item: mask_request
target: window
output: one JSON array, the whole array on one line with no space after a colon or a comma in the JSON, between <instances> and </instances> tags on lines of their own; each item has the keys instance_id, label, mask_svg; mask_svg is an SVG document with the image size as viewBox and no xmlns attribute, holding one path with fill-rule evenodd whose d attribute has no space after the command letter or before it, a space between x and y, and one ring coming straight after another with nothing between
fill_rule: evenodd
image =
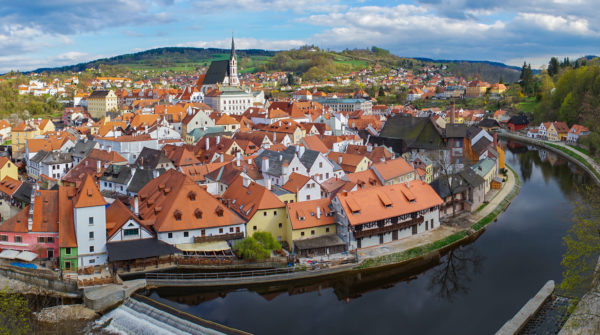
<instances>
[{"instance_id":1,"label":"window","mask_svg":"<svg viewBox=\"0 0 600 335\"><path fill-rule=\"evenodd\" d=\"M239 226L235 228L235 232L238 233L240 232L240 227Z\"/></svg>"},{"instance_id":2,"label":"window","mask_svg":"<svg viewBox=\"0 0 600 335\"><path fill-rule=\"evenodd\" d=\"M139 229L137 228L134 228L130 229L125 229L123 230L124 236L137 236L139 233Z\"/></svg>"},{"instance_id":3,"label":"window","mask_svg":"<svg viewBox=\"0 0 600 335\"><path fill-rule=\"evenodd\" d=\"M90 232L89 233L89 239L92 240L94 239L94 232L92 231Z\"/></svg>"},{"instance_id":4,"label":"window","mask_svg":"<svg viewBox=\"0 0 600 335\"><path fill-rule=\"evenodd\" d=\"M184 237L189 237L189 232L186 231L182 234L184 234Z\"/></svg>"},{"instance_id":5,"label":"window","mask_svg":"<svg viewBox=\"0 0 600 335\"><path fill-rule=\"evenodd\" d=\"M65 254L67 255L71 255L71 248L69 247L67 248L65 248Z\"/></svg>"},{"instance_id":6,"label":"window","mask_svg":"<svg viewBox=\"0 0 600 335\"><path fill-rule=\"evenodd\" d=\"M8 241L8 236L6 235L0 235L0 241L1 241L5 242Z\"/></svg>"},{"instance_id":7,"label":"window","mask_svg":"<svg viewBox=\"0 0 600 335\"><path fill-rule=\"evenodd\" d=\"M306 234L303 232L301 232L301 236L304 236Z\"/></svg>"},{"instance_id":8,"label":"window","mask_svg":"<svg viewBox=\"0 0 600 335\"><path fill-rule=\"evenodd\" d=\"M46 243L54 243L54 238L52 237L47 237L46 239Z\"/></svg>"},{"instance_id":9,"label":"window","mask_svg":"<svg viewBox=\"0 0 600 335\"><path fill-rule=\"evenodd\" d=\"M20 236L14 236L14 242L19 243L23 242L22 241L22 237Z\"/></svg>"},{"instance_id":10,"label":"window","mask_svg":"<svg viewBox=\"0 0 600 335\"><path fill-rule=\"evenodd\" d=\"M89 264L94 264L95 263L95 259L90 259L89 262ZM91 248L93 248L92 246Z\"/></svg>"},{"instance_id":11,"label":"window","mask_svg":"<svg viewBox=\"0 0 600 335\"><path fill-rule=\"evenodd\" d=\"M253 230L256 231L257 230L257 226L253 226Z\"/></svg>"},{"instance_id":12,"label":"window","mask_svg":"<svg viewBox=\"0 0 600 335\"><path fill-rule=\"evenodd\" d=\"M315 235L315 231L313 230L311 230L311 235Z\"/></svg>"},{"instance_id":13,"label":"window","mask_svg":"<svg viewBox=\"0 0 600 335\"><path fill-rule=\"evenodd\" d=\"M263 212L263 216L267 216L267 212L265 212L267 211Z\"/></svg>"},{"instance_id":14,"label":"window","mask_svg":"<svg viewBox=\"0 0 600 335\"><path fill-rule=\"evenodd\" d=\"M38 237L38 243L44 243L45 241L44 237Z\"/></svg>"},{"instance_id":15,"label":"window","mask_svg":"<svg viewBox=\"0 0 600 335\"><path fill-rule=\"evenodd\" d=\"M172 238L173 237L173 233L168 233L168 238Z\"/></svg>"},{"instance_id":16,"label":"window","mask_svg":"<svg viewBox=\"0 0 600 335\"><path fill-rule=\"evenodd\" d=\"M219 233L222 234L223 232L223 228L219 228Z\"/></svg>"},{"instance_id":17,"label":"window","mask_svg":"<svg viewBox=\"0 0 600 335\"><path fill-rule=\"evenodd\" d=\"M326 229L326 233L330 232L330 228L327 227Z\"/></svg>"},{"instance_id":18,"label":"window","mask_svg":"<svg viewBox=\"0 0 600 335\"><path fill-rule=\"evenodd\" d=\"M93 254L94 250L94 246L90 246L89 248L89 252L92 252Z\"/></svg>"},{"instance_id":19,"label":"window","mask_svg":"<svg viewBox=\"0 0 600 335\"><path fill-rule=\"evenodd\" d=\"M89 217L89 224L92 225L94 224L94 218L93 217Z\"/></svg>"},{"instance_id":20,"label":"window","mask_svg":"<svg viewBox=\"0 0 600 335\"><path fill-rule=\"evenodd\" d=\"M277 211L274 211L273 214L275 216L277 216Z\"/></svg>"},{"instance_id":21,"label":"window","mask_svg":"<svg viewBox=\"0 0 600 335\"><path fill-rule=\"evenodd\" d=\"M282 228L282 223L280 223L278 224L279 228Z\"/></svg>"}]
</instances>

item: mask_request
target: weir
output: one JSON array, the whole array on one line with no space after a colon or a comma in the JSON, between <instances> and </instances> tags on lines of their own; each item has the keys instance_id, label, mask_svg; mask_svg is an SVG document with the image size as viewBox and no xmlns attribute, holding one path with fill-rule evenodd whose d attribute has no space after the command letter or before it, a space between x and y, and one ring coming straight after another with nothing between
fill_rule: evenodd
<instances>
[{"instance_id":1,"label":"weir","mask_svg":"<svg viewBox=\"0 0 600 335\"><path fill-rule=\"evenodd\" d=\"M208 335L227 334L250 334L245 332L216 323L182 312L143 296L136 294L127 300L119 307L106 314L96 322L99 324L109 323L107 330L125 334L159 335L164 334L204 334Z\"/></svg>"}]
</instances>

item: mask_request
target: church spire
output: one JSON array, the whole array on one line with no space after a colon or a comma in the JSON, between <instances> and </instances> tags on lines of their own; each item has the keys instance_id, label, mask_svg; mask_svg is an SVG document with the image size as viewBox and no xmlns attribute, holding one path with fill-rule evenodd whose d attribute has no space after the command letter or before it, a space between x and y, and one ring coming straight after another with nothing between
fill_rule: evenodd
<instances>
[{"instance_id":1,"label":"church spire","mask_svg":"<svg viewBox=\"0 0 600 335\"><path fill-rule=\"evenodd\" d=\"M234 40L233 32L232 30L232 34L231 51L231 58L235 57L236 55L235 51L235 47Z\"/></svg>"}]
</instances>

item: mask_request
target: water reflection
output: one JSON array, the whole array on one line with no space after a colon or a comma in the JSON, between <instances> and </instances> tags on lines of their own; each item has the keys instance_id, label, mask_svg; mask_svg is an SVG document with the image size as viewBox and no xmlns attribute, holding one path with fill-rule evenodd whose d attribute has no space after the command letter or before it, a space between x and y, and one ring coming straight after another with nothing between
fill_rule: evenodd
<instances>
[{"instance_id":1,"label":"water reflection","mask_svg":"<svg viewBox=\"0 0 600 335\"><path fill-rule=\"evenodd\" d=\"M428 289L436 294L440 298L452 302L456 296L468 294L473 277L481 272L482 266L485 259L476 248L471 245L452 250L442 259L441 265L432 270L431 280Z\"/></svg>"}]
</instances>

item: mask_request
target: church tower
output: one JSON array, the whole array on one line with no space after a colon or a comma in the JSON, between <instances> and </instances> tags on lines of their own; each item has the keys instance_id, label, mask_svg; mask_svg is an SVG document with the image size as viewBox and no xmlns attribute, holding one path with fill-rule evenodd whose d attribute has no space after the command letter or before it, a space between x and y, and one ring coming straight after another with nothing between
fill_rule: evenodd
<instances>
[{"instance_id":1,"label":"church tower","mask_svg":"<svg viewBox=\"0 0 600 335\"><path fill-rule=\"evenodd\" d=\"M229 62L229 71L228 75L229 79L229 85L233 86L237 86L239 85L239 81L237 73L237 57L235 52L235 48L233 34L232 35L231 54Z\"/></svg>"}]
</instances>

